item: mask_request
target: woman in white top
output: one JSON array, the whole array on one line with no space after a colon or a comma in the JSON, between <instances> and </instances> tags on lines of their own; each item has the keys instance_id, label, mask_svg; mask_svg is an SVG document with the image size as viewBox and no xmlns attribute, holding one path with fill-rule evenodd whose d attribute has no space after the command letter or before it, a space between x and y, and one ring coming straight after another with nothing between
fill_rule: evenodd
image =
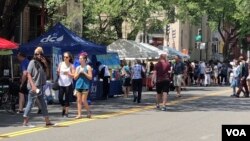
<instances>
[{"instance_id":1,"label":"woman in white top","mask_svg":"<svg viewBox=\"0 0 250 141\"><path fill-rule=\"evenodd\" d=\"M217 63L214 65L213 71L214 75L214 84L218 85L216 84L218 84L218 79L219 71Z\"/></svg>"},{"instance_id":2,"label":"woman in white top","mask_svg":"<svg viewBox=\"0 0 250 141\"><path fill-rule=\"evenodd\" d=\"M59 88L59 101L63 108L62 111L62 116L64 117L68 117L68 113L70 104L69 100L70 98L70 94L74 93L73 92L73 79L75 70L72 63L73 62L73 58L70 52L65 52L63 57L64 59L64 61L59 64L57 71L59 75L59 77L58 82L60 87Z\"/></svg>"}]
</instances>

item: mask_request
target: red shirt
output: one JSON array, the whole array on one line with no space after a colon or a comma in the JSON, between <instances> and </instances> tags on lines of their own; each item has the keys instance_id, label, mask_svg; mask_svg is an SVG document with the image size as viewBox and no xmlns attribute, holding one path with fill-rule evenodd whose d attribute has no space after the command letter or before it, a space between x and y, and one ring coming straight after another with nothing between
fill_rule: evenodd
<instances>
[{"instance_id":1,"label":"red shirt","mask_svg":"<svg viewBox=\"0 0 250 141\"><path fill-rule=\"evenodd\" d=\"M169 80L170 76L169 71L170 71L170 67L171 67L169 62L167 61L161 60L155 65L154 69L156 72L156 81L159 82L165 80Z\"/></svg>"}]
</instances>

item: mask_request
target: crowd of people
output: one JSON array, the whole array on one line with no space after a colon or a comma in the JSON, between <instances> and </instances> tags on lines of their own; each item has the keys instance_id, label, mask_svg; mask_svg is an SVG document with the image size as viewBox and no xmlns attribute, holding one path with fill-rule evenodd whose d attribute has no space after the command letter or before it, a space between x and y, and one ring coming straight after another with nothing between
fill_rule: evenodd
<instances>
[{"instance_id":1,"label":"crowd of people","mask_svg":"<svg viewBox=\"0 0 250 141\"><path fill-rule=\"evenodd\" d=\"M156 108L166 112L167 99L171 85L172 83L176 91L176 98L181 98L181 90L185 90L187 86L212 86L216 85L220 86L225 85L231 86L233 90L232 97L239 97L242 91L244 96L245 97L249 97L250 80L248 62L242 56L238 59L236 59L231 62L210 61L206 62L202 61L183 61L181 57L177 55L173 60L168 60L167 54L161 54L158 61L156 63L150 62L150 66L148 68L145 63L137 59L134 63L123 61L121 65L120 76L122 80L123 94L125 98L128 98L131 90L133 97L132 101L138 103L138 104L142 102L142 96L143 80L146 74L151 74L151 86L155 86L156 90ZM77 99L77 114L75 119L79 119L82 118L82 107L83 105L87 112L86 117L90 119L92 115L90 107L88 104L88 98L91 82L94 77L93 67L97 68L97 77L103 80L102 99L106 100L108 97L111 78L110 71L107 65L97 62L94 66L88 65L88 55L85 51L79 54L79 66L73 66L73 55L69 52L63 52L63 61L58 64L57 72L59 88L59 101L62 107L62 116L66 118L69 117L70 103L70 96L75 95ZM33 58L29 61L24 53L20 53L16 56L20 62L21 77L20 81L19 102L19 106L18 113L23 113L23 126L28 127L32 127L34 126L29 124L29 115L34 104L37 103L39 110L44 117L47 126L52 126L56 124L50 122L48 114L47 105L44 98L45 91L44 87L49 74L48 63L44 56L42 47L36 47ZM26 107L24 107L26 102Z\"/></svg>"}]
</instances>

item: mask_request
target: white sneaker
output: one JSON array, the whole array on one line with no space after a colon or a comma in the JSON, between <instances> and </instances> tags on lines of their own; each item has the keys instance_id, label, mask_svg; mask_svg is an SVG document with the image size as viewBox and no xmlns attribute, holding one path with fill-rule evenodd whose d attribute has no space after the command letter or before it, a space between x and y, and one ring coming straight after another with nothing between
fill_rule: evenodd
<instances>
[{"instance_id":1,"label":"white sneaker","mask_svg":"<svg viewBox=\"0 0 250 141\"><path fill-rule=\"evenodd\" d=\"M28 123L27 124L23 124L23 127L30 128L34 128L36 126Z\"/></svg>"}]
</instances>

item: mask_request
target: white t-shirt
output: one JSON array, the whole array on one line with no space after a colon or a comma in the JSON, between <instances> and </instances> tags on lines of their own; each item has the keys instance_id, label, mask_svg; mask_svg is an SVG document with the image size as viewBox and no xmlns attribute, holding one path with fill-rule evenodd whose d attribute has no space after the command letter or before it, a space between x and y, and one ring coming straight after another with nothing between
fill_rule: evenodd
<instances>
[{"instance_id":1,"label":"white t-shirt","mask_svg":"<svg viewBox=\"0 0 250 141\"><path fill-rule=\"evenodd\" d=\"M135 64L132 68L132 79L141 79L142 78L141 73L141 71L145 72L145 71L142 65L138 64Z\"/></svg>"},{"instance_id":2,"label":"white t-shirt","mask_svg":"<svg viewBox=\"0 0 250 141\"><path fill-rule=\"evenodd\" d=\"M105 67L104 76L110 76L110 73L108 67L105 65L100 65L98 69L100 73L100 71L101 71L103 67Z\"/></svg>"},{"instance_id":3,"label":"white t-shirt","mask_svg":"<svg viewBox=\"0 0 250 141\"><path fill-rule=\"evenodd\" d=\"M73 83L73 79L69 76L64 74L66 72L70 73L71 72L71 68L74 66L71 64L69 66L65 65L67 64L63 62L59 64L60 70L60 72L59 77L60 75L58 82L60 87L61 86L68 86L72 84Z\"/></svg>"}]
</instances>

